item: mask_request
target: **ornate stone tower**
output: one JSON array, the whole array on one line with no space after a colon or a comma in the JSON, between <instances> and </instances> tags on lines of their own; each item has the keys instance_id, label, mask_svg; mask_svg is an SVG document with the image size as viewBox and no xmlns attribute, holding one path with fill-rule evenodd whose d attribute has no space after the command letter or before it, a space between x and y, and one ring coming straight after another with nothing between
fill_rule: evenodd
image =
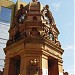
<instances>
[{"instance_id":1,"label":"ornate stone tower","mask_svg":"<svg viewBox=\"0 0 75 75\"><path fill-rule=\"evenodd\" d=\"M58 30L55 23L54 19L50 10L49 11L49 7L47 4L45 7L41 7L43 6L36 0L31 0L33 1L28 4L20 4L20 7L15 14L13 18L13 22L9 30L9 40L7 42L5 50L4 48L5 55L6 53L5 62L4 75L63 75L63 68L62 63L63 63L62 59L63 49L62 50L61 45L59 41L58 40L59 31ZM17 1L17 5L19 5L20 1L19 4Z\"/></svg>"}]
</instances>

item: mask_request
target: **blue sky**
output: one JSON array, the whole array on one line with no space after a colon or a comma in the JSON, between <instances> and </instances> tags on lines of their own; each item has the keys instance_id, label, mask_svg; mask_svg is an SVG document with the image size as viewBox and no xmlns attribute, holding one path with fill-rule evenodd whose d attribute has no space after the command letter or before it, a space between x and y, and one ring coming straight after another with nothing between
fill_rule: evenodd
<instances>
[{"instance_id":1,"label":"blue sky","mask_svg":"<svg viewBox=\"0 0 75 75\"><path fill-rule=\"evenodd\" d=\"M2 11L0 14L0 22L2 20L3 21L10 22L11 17L7 17L11 15L11 10L3 7L1 7L1 11ZM3 14L3 12L4 12L4 13Z\"/></svg>"},{"instance_id":2,"label":"blue sky","mask_svg":"<svg viewBox=\"0 0 75 75\"><path fill-rule=\"evenodd\" d=\"M42 5L45 5L48 4L55 20L57 27L59 30L60 31L60 34L59 34L59 40L61 42L62 47L64 49L64 54L63 54L63 67L64 67L64 71L66 71L68 72L71 74L74 72L74 0L39 0L41 2ZM1 29L0 29L0 39L2 37L4 38L5 37L5 38L8 38L8 32L7 32L9 28L9 26L4 26L4 25L2 25L0 26ZM1 19L10 21L10 13L9 12L11 12L9 9L7 10L6 9L5 10L4 9L2 11L5 11L6 10L7 12L5 12L4 13L2 12L2 14L0 13L0 17ZM3 47L6 45L0 44L0 49L1 49L1 51L0 51L0 58L4 58L4 54L2 50L3 50ZM29 3L31 0L20 0ZM3 61L0 61L0 65L2 64L3 65ZM13 1L16 2L17 0L11 0ZM2 41L1 39L0 42L2 41L2 42L6 42L6 41ZM7 18L8 15L9 17ZM5 15L6 13L7 15ZM4 15L5 15L5 16ZM7 18L7 19L6 18ZM0 20L1 21L1 20Z\"/></svg>"}]
</instances>

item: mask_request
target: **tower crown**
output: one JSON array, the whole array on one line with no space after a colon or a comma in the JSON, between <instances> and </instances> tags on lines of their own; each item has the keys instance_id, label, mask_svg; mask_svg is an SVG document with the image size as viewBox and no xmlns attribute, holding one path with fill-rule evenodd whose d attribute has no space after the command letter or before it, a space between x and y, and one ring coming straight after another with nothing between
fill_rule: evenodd
<instances>
[{"instance_id":1,"label":"tower crown","mask_svg":"<svg viewBox=\"0 0 75 75\"><path fill-rule=\"evenodd\" d=\"M49 11L49 6L47 5L41 9L41 5L40 2L36 1L38 0L34 0L25 6L22 4L21 3L20 8L15 15L13 24L12 25L12 26L9 31L10 35L9 40L7 44L7 45L11 43L13 43L13 41L14 41L25 38L26 37L30 36L31 37L35 36L45 38L49 40L50 40L56 44L56 45L61 46L59 41L58 40L58 36L59 32L56 26L54 19L50 10Z\"/></svg>"},{"instance_id":2,"label":"tower crown","mask_svg":"<svg viewBox=\"0 0 75 75\"><path fill-rule=\"evenodd\" d=\"M59 74L63 75L62 72L63 72L62 67L62 56L63 50L61 49L61 45L59 41L58 40L58 36L59 32L56 26L54 19L50 10L49 11L49 6L47 5L42 8L41 9L41 4L37 0L33 0L33 1L26 5L25 5L22 3L19 7L21 8L15 13L12 25L9 30L9 40L7 42L6 48L4 50L6 55L5 64L4 75L61 75ZM19 0L17 5L18 7L19 2Z\"/></svg>"}]
</instances>

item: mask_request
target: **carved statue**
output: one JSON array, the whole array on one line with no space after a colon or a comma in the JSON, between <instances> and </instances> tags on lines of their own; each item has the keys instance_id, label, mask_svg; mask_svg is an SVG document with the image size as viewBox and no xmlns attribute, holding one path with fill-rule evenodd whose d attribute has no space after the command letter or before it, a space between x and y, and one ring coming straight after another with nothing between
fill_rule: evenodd
<instances>
[{"instance_id":1,"label":"carved statue","mask_svg":"<svg viewBox=\"0 0 75 75\"><path fill-rule=\"evenodd\" d=\"M42 13L43 20L44 18L44 16L48 18L50 24L53 24L54 23L54 19L50 10L49 11L49 6L47 5L42 9L41 13Z\"/></svg>"},{"instance_id":2,"label":"carved statue","mask_svg":"<svg viewBox=\"0 0 75 75\"><path fill-rule=\"evenodd\" d=\"M17 12L15 18L15 22L16 24L20 23L24 20L26 15L26 11L23 5L21 3L20 8Z\"/></svg>"}]
</instances>

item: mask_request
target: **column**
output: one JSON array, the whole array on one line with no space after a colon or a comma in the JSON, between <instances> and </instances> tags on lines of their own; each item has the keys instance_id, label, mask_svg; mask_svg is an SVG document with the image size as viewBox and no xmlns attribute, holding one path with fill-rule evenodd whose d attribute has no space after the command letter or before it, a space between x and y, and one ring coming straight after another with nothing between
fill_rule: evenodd
<instances>
[{"instance_id":1,"label":"column","mask_svg":"<svg viewBox=\"0 0 75 75\"><path fill-rule=\"evenodd\" d=\"M59 75L63 75L63 66L61 62L58 62L58 63Z\"/></svg>"},{"instance_id":2,"label":"column","mask_svg":"<svg viewBox=\"0 0 75 75\"><path fill-rule=\"evenodd\" d=\"M24 55L22 55L21 58L20 70L20 75L26 75L26 59Z\"/></svg>"},{"instance_id":3,"label":"column","mask_svg":"<svg viewBox=\"0 0 75 75\"><path fill-rule=\"evenodd\" d=\"M4 70L4 74L2 75L8 75L9 69L9 59L5 59L5 63Z\"/></svg>"},{"instance_id":4,"label":"column","mask_svg":"<svg viewBox=\"0 0 75 75\"><path fill-rule=\"evenodd\" d=\"M43 55L42 58L42 75L48 75L48 57L47 57Z\"/></svg>"}]
</instances>

